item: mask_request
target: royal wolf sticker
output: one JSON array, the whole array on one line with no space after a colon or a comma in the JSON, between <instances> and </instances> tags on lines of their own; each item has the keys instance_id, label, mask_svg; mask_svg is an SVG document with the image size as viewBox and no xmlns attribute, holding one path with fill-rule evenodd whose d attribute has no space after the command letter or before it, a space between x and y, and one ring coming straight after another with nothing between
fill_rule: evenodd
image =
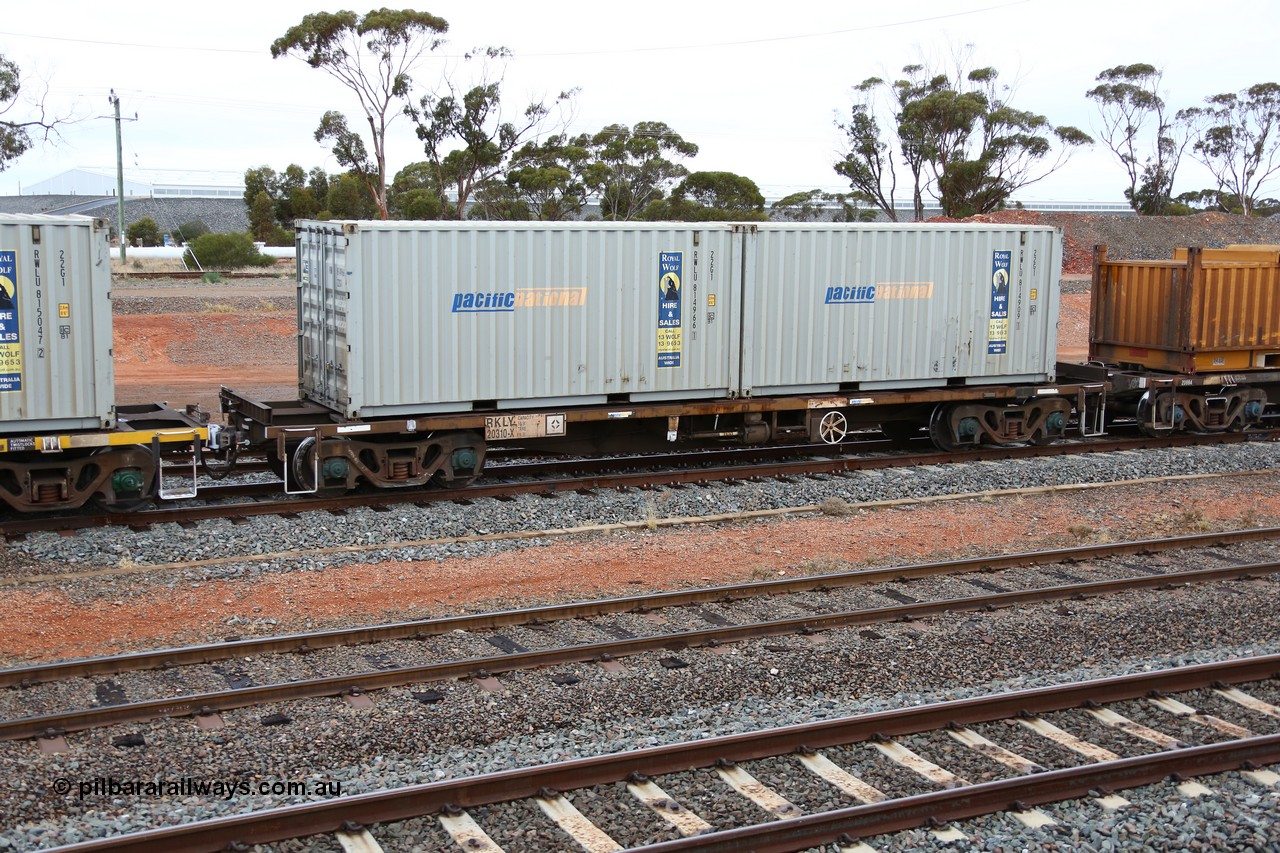
<instances>
[{"instance_id":1,"label":"royal wolf sticker","mask_svg":"<svg viewBox=\"0 0 1280 853\"><path fill-rule=\"evenodd\" d=\"M657 368L680 368L683 346L681 303L683 268L683 252L661 252L659 256L658 285Z\"/></svg>"},{"instance_id":2,"label":"royal wolf sticker","mask_svg":"<svg viewBox=\"0 0 1280 853\"><path fill-rule=\"evenodd\" d=\"M12 251L0 252L0 393L22 391L22 351L19 324L19 299L16 269L16 253Z\"/></svg>"},{"instance_id":3,"label":"royal wolf sticker","mask_svg":"<svg viewBox=\"0 0 1280 853\"><path fill-rule=\"evenodd\" d=\"M1009 294L1011 267L1011 251L993 251L992 256L991 295L989 326L988 354L1003 354L1007 352L1009 321Z\"/></svg>"}]
</instances>

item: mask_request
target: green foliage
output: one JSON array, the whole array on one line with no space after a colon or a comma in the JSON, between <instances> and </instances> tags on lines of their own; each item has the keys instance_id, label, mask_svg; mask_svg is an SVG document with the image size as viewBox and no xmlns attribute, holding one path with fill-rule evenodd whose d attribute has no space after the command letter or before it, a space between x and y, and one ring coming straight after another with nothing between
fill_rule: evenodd
<instances>
[{"instance_id":1,"label":"green foliage","mask_svg":"<svg viewBox=\"0 0 1280 853\"><path fill-rule=\"evenodd\" d=\"M417 105L410 105L405 111L415 124L418 138L423 142L428 161L434 166L443 208L453 204L447 218L462 218L475 191L501 174L505 163L526 137L539 129L555 106L566 107L576 94L576 90L561 92L549 105L544 101L532 102L525 107L517 121L503 121L501 106L501 78L495 81L486 79L465 92L460 92L451 81L445 81L448 91L445 95L428 94L423 96ZM507 60L511 53L504 48L488 48L478 54L489 60ZM452 189L454 196L452 202L444 196L446 189ZM447 145L461 143L461 148L446 151Z\"/></svg>"},{"instance_id":2,"label":"green foliage","mask_svg":"<svg viewBox=\"0 0 1280 853\"><path fill-rule=\"evenodd\" d=\"M748 178L729 172L692 172L675 187L670 198L651 203L645 211L643 219L655 220L696 221L760 221L769 219L764 210L764 198L755 183Z\"/></svg>"},{"instance_id":3,"label":"green foliage","mask_svg":"<svg viewBox=\"0 0 1280 853\"><path fill-rule=\"evenodd\" d=\"M433 220L440 219L444 203L434 164L425 161L408 164L396 174L388 191L389 210L394 218L408 220Z\"/></svg>"},{"instance_id":4,"label":"green foliage","mask_svg":"<svg viewBox=\"0 0 1280 853\"><path fill-rule=\"evenodd\" d=\"M293 53L310 66L325 71L356 95L371 133L372 155L368 154L362 138L348 127L346 117L336 110L326 112L316 133L316 141L331 141L337 161L360 178L382 218L389 217L386 187L386 130L397 113L392 104L407 99L412 83L410 72L423 55L437 48L444 41L437 37L449 28L446 20L423 11L382 9L373 10L362 17L349 11L311 13L270 45L273 59ZM329 188L309 187L316 202L328 195Z\"/></svg>"},{"instance_id":5,"label":"green foliage","mask_svg":"<svg viewBox=\"0 0 1280 853\"><path fill-rule=\"evenodd\" d=\"M221 283L223 279L222 275L217 272L205 272L200 278L201 283Z\"/></svg>"},{"instance_id":6,"label":"green foliage","mask_svg":"<svg viewBox=\"0 0 1280 853\"><path fill-rule=\"evenodd\" d=\"M266 166L248 169L245 174L245 200L252 231L263 239L277 225L290 226L298 219L315 218L328 193L329 179L326 173L318 167L306 172L297 164L289 164L281 174ZM265 193L270 206L269 217L267 206L259 199Z\"/></svg>"},{"instance_id":7,"label":"green foliage","mask_svg":"<svg viewBox=\"0 0 1280 853\"><path fill-rule=\"evenodd\" d=\"M590 151L579 141L555 134L541 143L528 143L516 152L507 171L507 184L513 196L528 212L530 218L547 221L555 221L575 218L580 215L586 201L587 188L581 176L590 158Z\"/></svg>"},{"instance_id":8,"label":"green foliage","mask_svg":"<svg viewBox=\"0 0 1280 853\"><path fill-rule=\"evenodd\" d=\"M264 241L268 246L279 247L287 247L295 245L295 232L287 228L280 227L276 227L273 231Z\"/></svg>"},{"instance_id":9,"label":"green foliage","mask_svg":"<svg viewBox=\"0 0 1280 853\"><path fill-rule=\"evenodd\" d=\"M1280 171L1280 83L1259 83L1237 93L1226 93L1205 98L1207 106L1184 110L1178 116L1192 124L1195 141L1192 147L1193 155L1213 173L1220 193L1237 198L1242 213L1249 214L1257 212L1257 198L1269 180Z\"/></svg>"},{"instance_id":10,"label":"green foliage","mask_svg":"<svg viewBox=\"0 0 1280 853\"><path fill-rule=\"evenodd\" d=\"M8 120L0 120L0 170L4 169L33 146L27 127L37 123L25 123ZM7 113L16 102L21 90L21 79L19 67L6 57L0 56L0 115Z\"/></svg>"},{"instance_id":11,"label":"green foliage","mask_svg":"<svg viewBox=\"0 0 1280 853\"><path fill-rule=\"evenodd\" d=\"M872 77L855 88L859 101L852 106L850 122L838 125L847 138L846 154L834 169L849 180L853 191L872 200L893 219L898 178L895 163L898 157L909 173L915 218L923 218L925 192L935 196L947 216L960 218L1000 209L1012 193L1060 168L1073 148L1093 140L1075 127L1053 127L1044 116L1012 107L1006 100L1009 88L998 83L998 72L989 66L951 75L936 74L919 64L904 66L902 78L890 84ZM878 114L888 112L893 131L883 131ZM1056 146L1060 152L1054 161L1049 159ZM891 102L886 109L882 98L887 95Z\"/></svg>"},{"instance_id":12,"label":"green foliage","mask_svg":"<svg viewBox=\"0 0 1280 853\"><path fill-rule=\"evenodd\" d=\"M211 229L203 221L195 220L180 225L175 228L172 234L173 238L179 243L192 241L203 234L210 233Z\"/></svg>"},{"instance_id":13,"label":"green foliage","mask_svg":"<svg viewBox=\"0 0 1280 853\"><path fill-rule=\"evenodd\" d=\"M147 247L159 246L163 242L160 230L154 219L150 217L144 217L128 225L126 229L126 237L131 245Z\"/></svg>"},{"instance_id":14,"label":"green foliage","mask_svg":"<svg viewBox=\"0 0 1280 853\"><path fill-rule=\"evenodd\" d=\"M1188 123L1170 112L1159 90L1162 73L1150 64L1140 63L1106 69L1097 76L1098 85L1085 94L1097 103L1103 126L1102 139L1124 166L1130 182L1124 193L1136 213L1150 215L1170 214L1172 188L1180 161L1190 137Z\"/></svg>"},{"instance_id":15,"label":"green foliage","mask_svg":"<svg viewBox=\"0 0 1280 853\"><path fill-rule=\"evenodd\" d=\"M494 221L531 221L535 218L528 205L520 199L514 189L507 183L495 178L477 187L474 197L475 202L467 212L468 219Z\"/></svg>"},{"instance_id":16,"label":"green foliage","mask_svg":"<svg viewBox=\"0 0 1280 853\"><path fill-rule=\"evenodd\" d=\"M829 221L836 222L869 222L878 219L875 207L864 207L871 201L859 193L831 193L816 189L791 194L770 205L770 218L777 220L803 222Z\"/></svg>"},{"instance_id":17,"label":"green foliage","mask_svg":"<svg viewBox=\"0 0 1280 853\"><path fill-rule=\"evenodd\" d=\"M274 205L266 191L259 191L250 208L248 216L250 225L250 231L256 241L265 241L277 227L274 212Z\"/></svg>"},{"instance_id":18,"label":"green foliage","mask_svg":"<svg viewBox=\"0 0 1280 853\"><path fill-rule=\"evenodd\" d=\"M1174 201L1172 215L1181 215L1210 210L1234 214L1246 214L1246 207L1239 195L1224 192L1220 189L1204 189L1197 191L1191 191L1180 194ZM1280 200L1272 198L1252 199L1247 212L1254 215L1267 217L1280 213Z\"/></svg>"},{"instance_id":19,"label":"green foliage","mask_svg":"<svg viewBox=\"0 0 1280 853\"><path fill-rule=\"evenodd\" d=\"M587 191L599 198L603 218L607 220L630 220L636 218L653 202L663 199L668 188L689 173L688 169L668 157L696 157L698 146L685 140L664 122L638 122L634 127L618 124L609 125L592 136L579 136L573 143L589 151L590 161L582 168L582 179Z\"/></svg>"},{"instance_id":20,"label":"green foliage","mask_svg":"<svg viewBox=\"0 0 1280 853\"><path fill-rule=\"evenodd\" d=\"M210 233L198 237L184 254L183 260L190 267L226 269L235 269L251 266L272 266L276 262L273 257L257 253L250 235L243 233L230 233L220 234Z\"/></svg>"},{"instance_id":21,"label":"green foliage","mask_svg":"<svg viewBox=\"0 0 1280 853\"><path fill-rule=\"evenodd\" d=\"M380 212L373 202L367 183L355 174L347 173L336 177L331 181L325 203L325 219L374 219L379 217Z\"/></svg>"}]
</instances>

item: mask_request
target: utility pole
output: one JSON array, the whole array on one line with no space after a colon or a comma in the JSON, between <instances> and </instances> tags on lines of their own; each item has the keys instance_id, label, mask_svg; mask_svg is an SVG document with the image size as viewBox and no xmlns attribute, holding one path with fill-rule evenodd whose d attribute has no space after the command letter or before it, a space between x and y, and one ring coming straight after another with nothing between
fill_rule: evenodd
<instances>
[{"instance_id":1,"label":"utility pole","mask_svg":"<svg viewBox=\"0 0 1280 853\"><path fill-rule=\"evenodd\" d=\"M124 226L123 171L121 128L120 99L111 88L109 100L114 106L116 134L117 162L117 204L120 257L122 268L126 260L126 247L127 241Z\"/></svg>"}]
</instances>

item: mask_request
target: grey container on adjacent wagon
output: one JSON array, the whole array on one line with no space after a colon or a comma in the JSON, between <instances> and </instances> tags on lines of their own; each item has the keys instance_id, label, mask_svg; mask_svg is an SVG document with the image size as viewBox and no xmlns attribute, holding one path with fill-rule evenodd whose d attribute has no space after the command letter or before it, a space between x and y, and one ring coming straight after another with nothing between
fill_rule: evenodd
<instances>
[{"instance_id":1,"label":"grey container on adjacent wagon","mask_svg":"<svg viewBox=\"0 0 1280 853\"><path fill-rule=\"evenodd\" d=\"M88 217L0 214L0 435L29 434L34 432L110 428L115 422L110 295L111 280L107 220Z\"/></svg>"},{"instance_id":2,"label":"grey container on adjacent wagon","mask_svg":"<svg viewBox=\"0 0 1280 853\"><path fill-rule=\"evenodd\" d=\"M745 248L742 393L756 395L1054 381L1062 236L1056 227L923 223L907 224L769 224L756 226Z\"/></svg>"},{"instance_id":3,"label":"grey container on adjacent wagon","mask_svg":"<svg viewBox=\"0 0 1280 853\"><path fill-rule=\"evenodd\" d=\"M305 221L297 224L299 372L301 395L349 418L397 417L471 410L476 403L501 409L725 397L735 393L739 371L738 306L741 232L724 223L508 223L376 221Z\"/></svg>"}]
</instances>

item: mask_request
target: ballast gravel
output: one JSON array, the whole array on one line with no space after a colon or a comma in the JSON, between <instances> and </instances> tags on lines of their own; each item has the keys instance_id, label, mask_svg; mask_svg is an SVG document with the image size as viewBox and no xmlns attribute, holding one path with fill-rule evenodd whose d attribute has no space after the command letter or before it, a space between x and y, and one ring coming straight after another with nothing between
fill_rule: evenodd
<instances>
[{"instance_id":1,"label":"ballast gravel","mask_svg":"<svg viewBox=\"0 0 1280 853\"><path fill-rule=\"evenodd\" d=\"M1139 480L1157 477L1280 469L1280 443L1257 443L1088 454L1025 460L1001 460L869 471L789 482L775 481L715 485L692 489L659 489L649 492L560 493L556 497L522 496L510 501L485 500L469 504L395 505L383 511L356 508L340 518L322 512L305 512L292 519L261 515L240 521L213 520L188 529L170 523L122 536L116 528L89 529L71 538L44 532L6 546L16 568L0 565L0 578L12 572L29 573L32 561L64 566L67 571L199 561L243 554L246 560L198 566L164 575L168 585L390 560L439 561L451 557L480 557L514 549L535 547L546 540L529 539L409 545L399 543L543 530L551 519L560 528L823 505L829 508L879 501L928 498L996 490ZM112 595L137 585L132 575L94 579L91 585L69 580L59 586L72 596ZM369 547L335 554L316 552L351 546Z\"/></svg>"},{"instance_id":2,"label":"ballast gravel","mask_svg":"<svg viewBox=\"0 0 1280 853\"><path fill-rule=\"evenodd\" d=\"M335 700L312 700L227 712L225 729L203 732L185 718L72 734L68 754L42 755L28 742L0 744L9 787L0 797L0 850L32 849L314 799L270 790L277 782L302 781L355 793L925 703L1236 657L1280 653L1280 626L1275 622L1273 580L1107 598L988 614L951 614L921 622L830 632L819 645L795 636L741 644L723 655L688 649L627 659L625 673L615 675L590 664L502 676L503 693L487 693L469 681L416 685L373 693L376 708L362 711ZM556 509L590 520L702 514L837 500L852 502L1051 484L1274 468L1280 447L1262 444L943 466L780 484L762 483L628 495L560 495ZM1133 806L1105 813L1090 799L1043 808L1059 827L1030 831L1005 815L957 824L969 839L944 845L924 830L868 840L878 850L1157 850L1280 849L1280 793L1226 773L1203 780L1213 794L1191 800L1167 784L1124 793ZM216 545L204 529L161 529L86 545L80 537L36 536L9 546L40 562L74 558L81 566L116 565L118 560L169 562L184 549L267 550L308 525L273 518L219 528ZM445 528L505 530L536 529L546 519L546 499L530 498L483 507L398 508L310 525L315 543L434 538ZM573 848L536 808L512 805L474 815L512 853ZM689 772L688 806L722 828L759 819L760 807L726 792L713 769ZM146 796L79 791L96 780L174 781L183 778L267 784L249 794ZM892 795L930 790L863 744L825 752L832 760ZM626 821L629 804L617 790L581 793L581 806L633 844L666 836L660 823ZM790 757L743 765L809 808L831 797ZM386 850L449 849L434 819L373 827ZM341 565L348 555L314 555L234 564L232 577ZM123 594L135 580L61 584L85 597ZM1071 726L1109 746L1127 746L1115 733L1072 715ZM1026 736L1009 737L997 722L982 733L1040 761ZM1206 693L1195 697L1206 712L1238 720L1240 711ZM278 844L275 850L334 850L332 838ZM981 776L985 766L955 749L956 773ZM1143 724L1158 726L1160 715L1131 702L1125 709ZM473 554L497 553L522 543L468 543ZM1259 735L1280 731L1280 721L1254 716L1249 723ZM419 560L443 558L454 545L411 549ZM945 735L924 735L919 748L937 753ZM649 615L628 615L638 633L653 629ZM389 549L353 559L406 558L403 550ZM201 582L207 569L194 570L174 583ZM1275 689L1260 687L1258 698L1278 702ZM1168 728L1180 737L1193 733L1177 721ZM428 641L442 654L453 637ZM138 747L119 742L127 734L141 737ZM68 794L58 793L58 779L74 785ZM125 545L102 559L106 544ZM531 629L511 634L532 641ZM575 676L557 684L551 674Z\"/></svg>"}]
</instances>

